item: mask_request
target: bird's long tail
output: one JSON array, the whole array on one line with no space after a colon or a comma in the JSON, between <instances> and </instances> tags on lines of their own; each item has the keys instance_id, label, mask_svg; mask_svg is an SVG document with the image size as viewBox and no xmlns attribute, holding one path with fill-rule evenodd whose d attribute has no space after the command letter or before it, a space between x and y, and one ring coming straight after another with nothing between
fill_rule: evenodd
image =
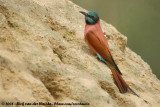
<instances>
[{"instance_id":1,"label":"bird's long tail","mask_svg":"<svg viewBox=\"0 0 160 107\"><path fill-rule=\"evenodd\" d=\"M129 90L135 95L140 98L141 98L141 97L130 88L121 76L115 69L111 68L110 68L112 72L114 79L116 83L116 84L118 87L121 93L124 93L128 91L126 90ZM144 101L149 104L149 102L148 102L142 98Z\"/></svg>"},{"instance_id":2,"label":"bird's long tail","mask_svg":"<svg viewBox=\"0 0 160 107\"><path fill-rule=\"evenodd\" d=\"M108 64L108 66L111 70L113 75L114 81L115 79L116 84L119 89L120 92L123 93L127 92L128 88L129 90L130 88L126 83L119 73L120 72L115 71L117 70L111 66L106 60L102 58L100 54L97 53L97 58L98 56L99 60L103 61L107 66Z\"/></svg>"},{"instance_id":3,"label":"bird's long tail","mask_svg":"<svg viewBox=\"0 0 160 107\"><path fill-rule=\"evenodd\" d=\"M113 77L117 86L118 87L120 92L123 93L127 92L128 88L129 90L130 88L121 76L116 70L110 67L111 71L112 71Z\"/></svg>"},{"instance_id":4,"label":"bird's long tail","mask_svg":"<svg viewBox=\"0 0 160 107\"><path fill-rule=\"evenodd\" d=\"M125 81L121 76L119 72L117 72L115 68L114 68L108 63L107 62L107 61L102 58L101 55L97 54L97 55L99 59L99 60L103 61L107 66L108 64L109 69L110 68L113 75L113 77L116 83L117 87L118 87L120 92L123 93L127 92L127 90L130 90L133 94L142 99L146 102L146 103L151 104L142 98L137 94L129 87Z\"/></svg>"}]
</instances>

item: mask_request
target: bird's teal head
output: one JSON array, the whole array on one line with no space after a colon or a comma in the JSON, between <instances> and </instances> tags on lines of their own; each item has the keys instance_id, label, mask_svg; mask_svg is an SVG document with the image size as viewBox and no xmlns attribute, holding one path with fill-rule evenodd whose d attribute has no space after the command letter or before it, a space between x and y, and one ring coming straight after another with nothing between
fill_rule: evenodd
<instances>
[{"instance_id":1,"label":"bird's teal head","mask_svg":"<svg viewBox=\"0 0 160 107\"><path fill-rule=\"evenodd\" d=\"M90 11L88 13L81 11L79 12L82 13L84 16L85 14L85 20L87 24L92 25L96 24L98 22L99 18L98 14L96 12Z\"/></svg>"}]
</instances>

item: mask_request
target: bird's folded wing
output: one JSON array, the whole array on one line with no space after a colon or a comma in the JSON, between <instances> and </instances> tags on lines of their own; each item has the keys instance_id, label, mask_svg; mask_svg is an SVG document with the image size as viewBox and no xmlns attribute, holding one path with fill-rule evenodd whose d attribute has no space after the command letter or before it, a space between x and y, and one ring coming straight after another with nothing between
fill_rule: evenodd
<instances>
[{"instance_id":1,"label":"bird's folded wing","mask_svg":"<svg viewBox=\"0 0 160 107\"><path fill-rule=\"evenodd\" d=\"M114 68L121 74L121 73L118 68L113 59L110 51L108 48L108 44L104 42L106 41L102 40L104 39L94 33L95 32L91 31L87 33L85 37L85 40L91 50L96 54L98 53L99 54L107 61L110 65L111 66Z\"/></svg>"},{"instance_id":2,"label":"bird's folded wing","mask_svg":"<svg viewBox=\"0 0 160 107\"><path fill-rule=\"evenodd\" d=\"M101 38L98 37L100 36L98 36L93 32L91 31L87 33L85 37L85 40L91 50L95 53L99 53L105 60L110 61L111 59L111 58L110 54L108 50L105 50L104 44L105 45L103 41L102 42Z\"/></svg>"}]
</instances>

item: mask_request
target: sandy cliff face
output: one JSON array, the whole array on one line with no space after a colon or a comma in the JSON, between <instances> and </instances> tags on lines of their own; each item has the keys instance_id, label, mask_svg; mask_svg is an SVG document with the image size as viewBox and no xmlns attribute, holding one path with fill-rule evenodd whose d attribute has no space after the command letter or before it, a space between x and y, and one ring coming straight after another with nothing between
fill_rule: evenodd
<instances>
[{"instance_id":1,"label":"sandy cliff face","mask_svg":"<svg viewBox=\"0 0 160 107\"><path fill-rule=\"evenodd\" d=\"M83 38L84 26L84 15L79 14L79 10L85 10L78 6L67 0L0 0L0 102L38 102L52 102L77 103L81 102L90 104L90 106L85 105L84 107L106 107L119 106L134 107L151 106L155 107L160 105L160 82L152 72L150 66L145 62L135 53L126 47L127 38L121 34L111 25L101 20L101 25L109 43L113 56L123 75L123 77L133 90L144 99L148 101L151 104L147 104L141 99L131 93L120 94L113 80L110 69L105 65L96 59L96 57L88 48L84 42ZM77 107L83 107L82 105Z\"/></svg>"}]
</instances>

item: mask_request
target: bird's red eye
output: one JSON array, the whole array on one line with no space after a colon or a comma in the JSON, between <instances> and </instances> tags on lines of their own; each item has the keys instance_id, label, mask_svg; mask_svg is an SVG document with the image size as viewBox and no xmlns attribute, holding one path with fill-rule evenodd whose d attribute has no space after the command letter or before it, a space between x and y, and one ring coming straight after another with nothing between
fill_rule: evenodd
<instances>
[{"instance_id":1,"label":"bird's red eye","mask_svg":"<svg viewBox=\"0 0 160 107\"><path fill-rule=\"evenodd\" d=\"M88 15L88 17L89 17L95 21L96 23L96 20L94 16Z\"/></svg>"},{"instance_id":2,"label":"bird's red eye","mask_svg":"<svg viewBox=\"0 0 160 107\"><path fill-rule=\"evenodd\" d=\"M94 19L94 16L88 15L90 18Z\"/></svg>"},{"instance_id":3,"label":"bird's red eye","mask_svg":"<svg viewBox=\"0 0 160 107\"><path fill-rule=\"evenodd\" d=\"M94 17L95 16L91 16L92 20Z\"/></svg>"}]
</instances>

